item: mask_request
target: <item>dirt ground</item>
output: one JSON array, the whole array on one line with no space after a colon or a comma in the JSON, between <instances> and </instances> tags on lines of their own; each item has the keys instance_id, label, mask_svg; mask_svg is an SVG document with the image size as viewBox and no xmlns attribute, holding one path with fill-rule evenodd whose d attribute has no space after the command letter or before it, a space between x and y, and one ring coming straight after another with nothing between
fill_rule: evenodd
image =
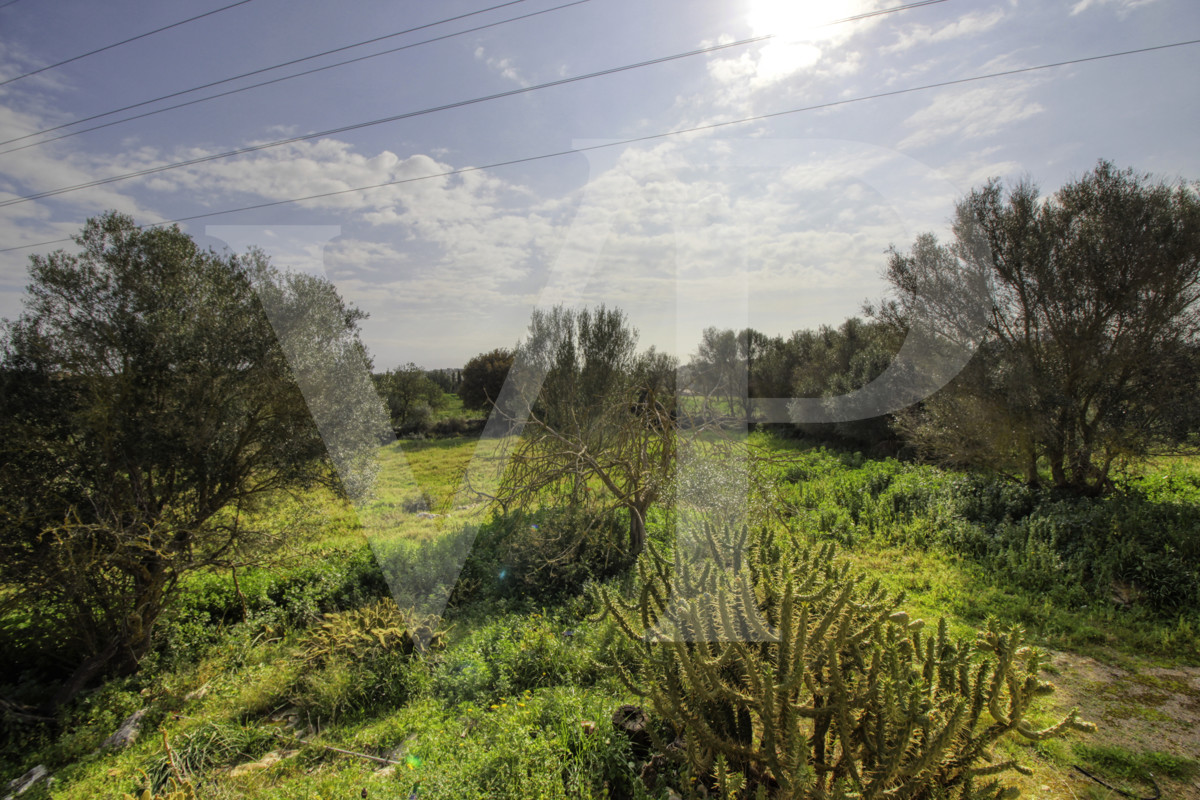
<instances>
[{"instance_id":1,"label":"dirt ground","mask_svg":"<svg viewBox=\"0 0 1200 800\"><path fill-rule=\"evenodd\" d=\"M1200 761L1200 668L1190 667L1116 666L1074 653L1051 652L1047 677L1057 689L1050 697L1052 708L1060 714L1078 706L1081 718L1096 723L1097 731L1092 734L1078 734L1079 740L1095 745L1115 745L1135 753L1154 751ZM1022 782L1022 798L1041 800L1108 798L1115 800L1124 796L1093 782L1071 768L1047 763L1035 766L1035 776ZM1163 800L1200 800L1200 776L1183 781L1156 774ZM1152 787L1138 783L1123 785L1143 798L1153 797Z\"/></svg>"}]
</instances>

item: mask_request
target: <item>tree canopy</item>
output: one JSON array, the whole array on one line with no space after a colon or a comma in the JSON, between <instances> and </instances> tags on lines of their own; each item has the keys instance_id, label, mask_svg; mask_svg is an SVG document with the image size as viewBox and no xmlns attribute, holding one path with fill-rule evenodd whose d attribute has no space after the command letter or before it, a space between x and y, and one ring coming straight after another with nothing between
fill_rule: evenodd
<instances>
[{"instance_id":1,"label":"tree canopy","mask_svg":"<svg viewBox=\"0 0 1200 800\"><path fill-rule=\"evenodd\" d=\"M341 417L338 459L365 458L376 443L370 398L344 380L329 380L306 401L294 378L316 363L362 364L365 356L356 327L363 314L344 304L326 280L279 273L259 251L242 256L204 252L178 228L138 228L130 217L111 212L88 221L75 240L81 250L31 257L28 295L21 318L4 324L0 358L0 579L19 590L3 602L24 606L35 623L54 627L69 654L83 662L59 698L66 699L102 670L131 668L149 651L154 623L184 573L199 566L237 562L263 544L265 535L246 526L242 513L273 492L318 484L361 490L354 480L339 482L312 414L332 403ZM271 323L290 344L285 355ZM273 312L270 320L259 297L266 298Z\"/></svg>"},{"instance_id":2,"label":"tree canopy","mask_svg":"<svg viewBox=\"0 0 1200 800\"><path fill-rule=\"evenodd\" d=\"M375 385L388 408L393 429L399 434L420 430L429 424L433 411L445 405L445 397L442 387L431 378L429 373L412 362L392 369L375 377Z\"/></svg>"},{"instance_id":3,"label":"tree canopy","mask_svg":"<svg viewBox=\"0 0 1200 800\"><path fill-rule=\"evenodd\" d=\"M650 507L670 493L677 443L675 419L675 359L653 350L637 354L637 333L620 309L601 306L595 309L540 308L533 313L528 335L517 355L522 380L540 383L540 389L525 387L530 414L514 447L496 499L505 507L540 502L548 496L566 497L572 505L617 507L629 514L629 548L632 555L642 551L646 534L645 520Z\"/></svg>"},{"instance_id":4,"label":"tree canopy","mask_svg":"<svg viewBox=\"0 0 1200 800\"><path fill-rule=\"evenodd\" d=\"M1196 186L1168 183L1101 161L1093 170L1046 198L1027 180L1007 189L997 179L972 192L958 204L952 243L941 245L930 234L919 238L911 252L892 251L886 275L895 293L895 303L880 310L881 316L902 327L907 313L931 302L947 337L954 337L966 313L955 292L924 295L925 275L949 281L978 276L987 284L986 339L978 355L954 384L901 421L905 430L927 453L947 460L1003 467L1037 483L1044 465L1054 486L1085 492L1103 491L1116 460L1143 454L1178 429L1178 404L1194 407L1196 350L1200 321L1200 201Z\"/></svg>"},{"instance_id":5,"label":"tree canopy","mask_svg":"<svg viewBox=\"0 0 1200 800\"><path fill-rule=\"evenodd\" d=\"M513 352L505 348L497 348L491 351L477 355L467 362L462 371L462 378L458 393L465 408L490 411L499 397L513 362Z\"/></svg>"}]
</instances>

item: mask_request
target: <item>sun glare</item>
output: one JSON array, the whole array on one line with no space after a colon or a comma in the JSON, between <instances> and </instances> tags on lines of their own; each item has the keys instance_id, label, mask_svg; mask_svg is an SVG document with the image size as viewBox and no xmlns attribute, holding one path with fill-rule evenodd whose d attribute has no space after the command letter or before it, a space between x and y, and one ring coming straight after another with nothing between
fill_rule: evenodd
<instances>
[{"instance_id":1,"label":"sun glare","mask_svg":"<svg viewBox=\"0 0 1200 800\"><path fill-rule=\"evenodd\" d=\"M774 39L763 48L758 73L761 78L774 79L813 65L820 59L822 52L821 44L845 36L847 23L840 25L830 24L869 10L868 4L859 0L749 0L746 19L755 35L774 35Z\"/></svg>"}]
</instances>

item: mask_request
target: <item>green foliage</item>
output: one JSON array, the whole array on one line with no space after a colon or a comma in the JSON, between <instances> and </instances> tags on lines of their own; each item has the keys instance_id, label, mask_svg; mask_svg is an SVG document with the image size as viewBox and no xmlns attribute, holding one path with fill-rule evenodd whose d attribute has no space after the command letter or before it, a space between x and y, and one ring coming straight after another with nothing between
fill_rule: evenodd
<instances>
[{"instance_id":1,"label":"green foliage","mask_svg":"<svg viewBox=\"0 0 1200 800\"><path fill-rule=\"evenodd\" d=\"M996 798L1007 794L995 776L1019 766L1013 761L993 762L989 748L1009 732L1037 741L1089 726L1076 721L1074 712L1048 729L1034 729L1024 718L1034 698L1052 688L1038 680L1042 654L1024 645L1020 630L1002 631L992 624L973 643L951 640L944 620L927 636L876 583L868 587L835 559L833 547L788 552L764 532L719 535L710 528L706 535L712 559L690 565L677 554L673 566L652 549L639 563L640 595L630 604L611 592L601 592L606 610L630 639L642 643L642 659L634 674L621 671L629 689L646 698L653 712L682 736L682 753L694 775L732 787L743 783L754 795L787 798L843 797Z\"/></svg>"},{"instance_id":2,"label":"green foliage","mask_svg":"<svg viewBox=\"0 0 1200 800\"><path fill-rule=\"evenodd\" d=\"M786 396L803 397L825 397L849 394L877 378L892 362L902 342L895 330L877 322L864 322L857 318L849 318L836 329L823 325L816 331L796 331L788 340L776 346L795 351L788 361L794 364ZM889 417L881 416L868 419L824 424L801 423L797 428L811 436L831 437L861 444L875 444L893 439Z\"/></svg>"},{"instance_id":3,"label":"green foliage","mask_svg":"<svg viewBox=\"0 0 1200 800\"><path fill-rule=\"evenodd\" d=\"M618 797L641 800L653 797L641 784L631 766L629 741L601 728L609 699L604 695L566 686L494 698L487 704L465 704L450 710L439 700L416 705L403 720L403 730L417 735L388 789L394 792L398 784L400 797L415 796L432 800L557 800ZM425 729L418 720L433 722Z\"/></svg>"},{"instance_id":4,"label":"green foliage","mask_svg":"<svg viewBox=\"0 0 1200 800\"><path fill-rule=\"evenodd\" d=\"M850 544L866 539L944 549L970 557L994 572L1007 585L1051 596L1063 606L1113 603L1145 609L1164 618L1200 611L1200 540L1193 533L1200 528L1200 507L1193 501L1194 476L1180 475L1169 481L1157 474L1127 481L1120 490L1098 499L1038 489L986 475L957 473L890 460L849 462L821 449L797 455L776 472L783 484L776 489L779 499L795 516L795 525Z\"/></svg>"},{"instance_id":5,"label":"green foliage","mask_svg":"<svg viewBox=\"0 0 1200 800\"><path fill-rule=\"evenodd\" d=\"M200 572L189 577L177 601L165 613L157 633L156 666L163 667L191 662L203 655L230 627L246 621L255 631L304 628L316 622L322 615L359 606L387 593L388 587L369 547L362 545L353 549L330 549L321 551L302 565L289 567L257 567L237 571L240 597L230 572L222 571Z\"/></svg>"},{"instance_id":6,"label":"green foliage","mask_svg":"<svg viewBox=\"0 0 1200 800\"><path fill-rule=\"evenodd\" d=\"M444 644L441 632L436 633L429 627L401 610L390 597L374 603L350 610L326 615L322 621L305 635L302 647L302 661L308 667L318 667L339 654L353 661L370 660L384 653L397 652L404 656L430 649L438 649Z\"/></svg>"},{"instance_id":7,"label":"green foliage","mask_svg":"<svg viewBox=\"0 0 1200 800\"><path fill-rule=\"evenodd\" d=\"M540 612L524 614L510 613L487 621L441 655L433 673L433 693L452 705L467 703L485 706L501 698L547 687L567 685L585 685L595 681L599 668L579 642L586 634L576 623L555 619Z\"/></svg>"},{"instance_id":8,"label":"green foliage","mask_svg":"<svg viewBox=\"0 0 1200 800\"><path fill-rule=\"evenodd\" d=\"M359 608L328 615L302 638L298 659L303 666L294 703L310 717L332 723L347 715L402 705L420 683L420 676L412 666L417 655L444 648L443 632L434 632L429 623L401 610L390 597Z\"/></svg>"},{"instance_id":9,"label":"green foliage","mask_svg":"<svg viewBox=\"0 0 1200 800\"><path fill-rule=\"evenodd\" d=\"M1088 495L1107 491L1112 467L1194 430L1197 392L1200 298L1200 196L1195 185L1165 182L1101 160L1093 170L1046 197L1028 180L1007 189L995 178L958 203L952 243L941 246L931 234L919 236L910 253L892 251L886 275L897 300L884 304L877 314L900 330L927 328L943 341L968 342L980 351L952 385L925 401L921 411L902 415L899 427L923 454L949 463L997 469L1031 483L1041 482L1040 465L1047 467L1054 487Z\"/></svg>"},{"instance_id":10,"label":"green foliage","mask_svg":"<svg viewBox=\"0 0 1200 800\"><path fill-rule=\"evenodd\" d=\"M213 769L231 766L260 757L270 750L278 741L272 731L259 726L246 726L208 722L203 722L170 741L164 740L163 750L150 758L143 764L149 790L156 795L167 790L167 797L187 792L177 784L172 788L172 781L187 781L204 776Z\"/></svg>"},{"instance_id":11,"label":"green foliage","mask_svg":"<svg viewBox=\"0 0 1200 800\"><path fill-rule=\"evenodd\" d=\"M618 513L590 511L584 508L567 506L540 509L532 512L517 510L505 515L498 515L479 527L470 553L460 577L456 597L458 603L498 598L524 598L538 604L554 604L580 594L588 580L605 580L631 566L623 528L625 524Z\"/></svg>"},{"instance_id":12,"label":"green foliage","mask_svg":"<svg viewBox=\"0 0 1200 800\"><path fill-rule=\"evenodd\" d=\"M503 348L498 348L489 352L477 355L467 362L462 371L462 381L457 391L464 408L490 411L494 403L498 400L514 358L513 352Z\"/></svg>"},{"instance_id":13,"label":"green foliage","mask_svg":"<svg viewBox=\"0 0 1200 800\"><path fill-rule=\"evenodd\" d=\"M428 376L427 372L411 362L375 376L375 386L388 408L393 430L400 436L430 433L434 423L434 412L446 404L446 397L441 387Z\"/></svg>"},{"instance_id":14,"label":"green foliage","mask_svg":"<svg viewBox=\"0 0 1200 800\"><path fill-rule=\"evenodd\" d=\"M377 442L370 403L356 403L355 378L365 359L357 328L361 313L346 306L328 281L277 272L259 251L233 257L202 251L178 228L138 228L129 217L110 213L88 221L76 241L82 252L31 256L28 295L21 318L4 326L0 351L0 464L0 581L16 592L4 605L22 609L29 627L44 631L58 662L79 665L57 700L64 701L105 670L132 670L151 648L155 624L186 573L211 565L252 561L272 546L281 532L247 525L248 515L273 492L323 484L361 492L370 480L369 462ZM312 415L339 410L339 445L332 457L343 469L336 479ZM295 378L320 373L308 397L301 396Z\"/></svg>"}]
</instances>

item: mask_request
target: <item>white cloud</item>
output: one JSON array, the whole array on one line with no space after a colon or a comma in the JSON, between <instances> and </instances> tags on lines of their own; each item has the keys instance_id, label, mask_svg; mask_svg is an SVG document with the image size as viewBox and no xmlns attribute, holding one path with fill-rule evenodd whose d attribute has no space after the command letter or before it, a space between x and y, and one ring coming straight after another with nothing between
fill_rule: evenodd
<instances>
[{"instance_id":1,"label":"white cloud","mask_svg":"<svg viewBox=\"0 0 1200 800\"><path fill-rule=\"evenodd\" d=\"M511 58L499 58L488 55L484 47L479 45L474 53L476 59L485 63L488 68L498 73L504 78L515 83L524 88L532 85L530 81L523 77L517 69Z\"/></svg>"},{"instance_id":2,"label":"white cloud","mask_svg":"<svg viewBox=\"0 0 1200 800\"><path fill-rule=\"evenodd\" d=\"M904 51L916 46L926 46L945 42L968 36L974 36L992 29L1005 17L1005 10L997 8L987 12L975 11L967 14L949 24L936 28L924 25L913 25L900 32L895 43L882 48L881 53L888 54Z\"/></svg>"},{"instance_id":3,"label":"white cloud","mask_svg":"<svg viewBox=\"0 0 1200 800\"><path fill-rule=\"evenodd\" d=\"M739 92L760 91L803 74L810 77L845 76L857 72L861 64L861 54L841 52L850 40L875 26L878 18L850 21L842 21L878 9L878 0L832 0L820 3L794 2L790 0L750 0L746 21L753 36L774 36L754 50L734 57L714 58L708 62L709 75L723 88L735 87Z\"/></svg>"},{"instance_id":4,"label":"white cloud","mask_svg":"<svg viewBox=\"0 0 1200 800\"><path fill-rule=\"evenodd\" d=\"M1016 123L1030 118L1044 111L1044 106L1025 97L1033 84L1028 81L1014 83L980 86L963 89L953 89L941 92L924 108L909 116L901 125L914 130L896 145L901 149L919 148L949 139L966 140L991 136Z\"/></svg>"},{"instance_id":5,"label":"white cloud","mask_svg":"<svg viewBox=\"0 0 1200 800\"><path fill-rule=\"evenodd\" d=\"M1071 15L1075 16L1091 8L1098 8L1104 6L1114 7L1119 17L1123 18L1136 9L1154 2L1156 0L1080 0L1072 7Z\"/></svg>"}]
</instances>

